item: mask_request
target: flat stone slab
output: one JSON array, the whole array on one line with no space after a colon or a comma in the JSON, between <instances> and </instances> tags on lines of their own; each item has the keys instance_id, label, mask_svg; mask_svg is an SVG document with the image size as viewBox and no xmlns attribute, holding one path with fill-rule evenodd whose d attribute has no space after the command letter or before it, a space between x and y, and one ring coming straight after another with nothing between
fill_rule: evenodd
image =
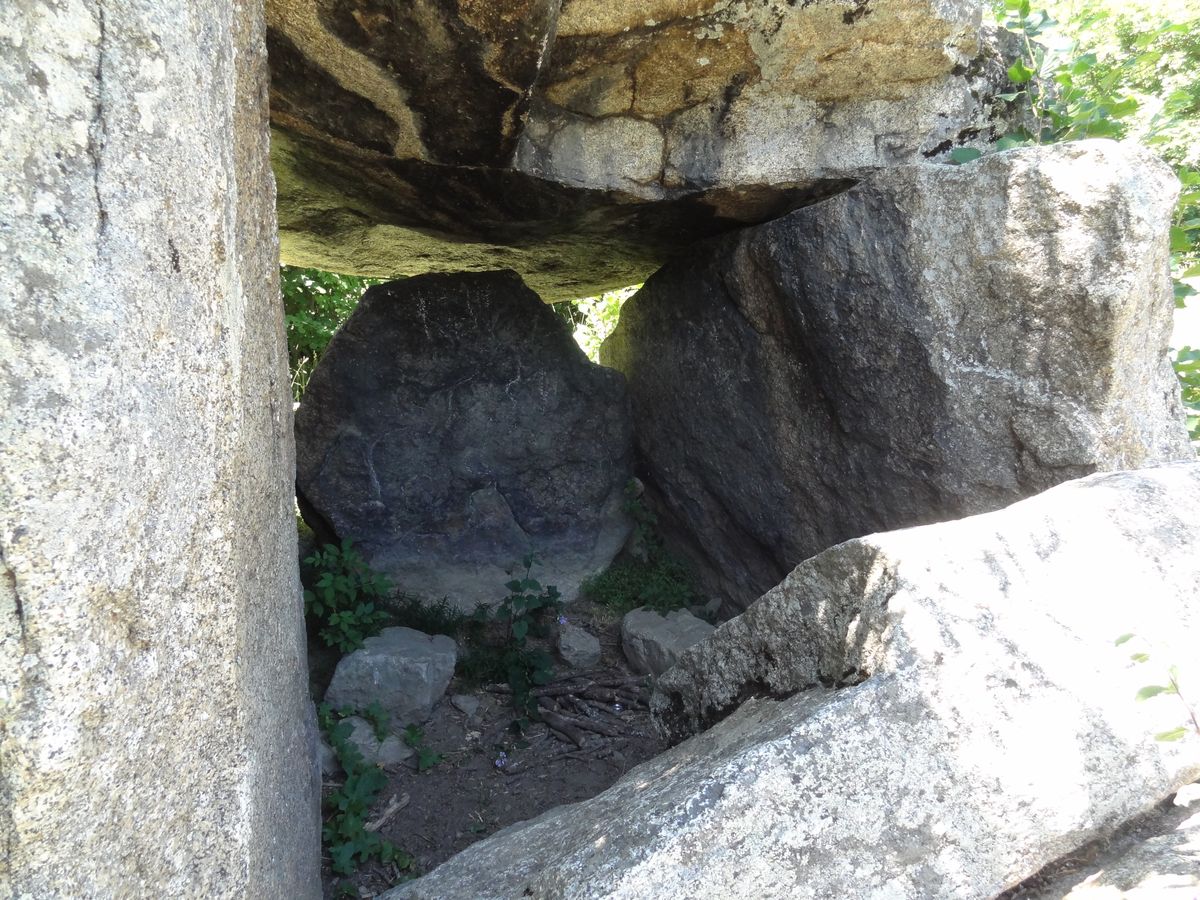
<instances>
[{"instance_id":1,"label":"flat stone slab","mask_svg":"<svg viewBox=\"0 0 1200 900\"><path fill-rule=\"evenodd\" d=\"M571 299L641 282L666 258L704 236L771 219L843 189L874 169L945 155L953 146L984 139L1007 109L994 95L1008 89L1004 52L980 26L980 0L890 0L886 3L678 0L632 3L607 0L490 0L485 4L374 4L367 13L351 4L312 0L272 0L267 5L271 73L272 161L278 185L281 250L286 263L377 276L515 269L548 300Z\"/></svg>"}]
</instances>

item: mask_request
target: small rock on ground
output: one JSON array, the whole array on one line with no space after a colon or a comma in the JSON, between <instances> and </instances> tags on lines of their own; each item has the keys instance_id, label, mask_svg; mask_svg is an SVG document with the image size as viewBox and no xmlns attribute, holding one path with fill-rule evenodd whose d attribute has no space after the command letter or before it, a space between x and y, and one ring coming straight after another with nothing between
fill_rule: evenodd
<instances>
[{"instance_id":1,"label":"small rock on ground","mask_svg":"<svg viewBox=\"0 0 1200 900\"><path fill-rule=\"evenodd\" d=\"M558 653L565 663L573 668L580 669L591 668L599 664L601 656L601 645L596 637L581 627L569 623L559 626L556 640Z\"/></svg>"},{"instance_id":2,"label":"small rock on ground","mask_svg":"<svg viewBox=\"0 0 1200 900\"><path fill-rule=\"evenodd\" d=\"M325 698L335 709L363 710L376 701L389 716L389 728L400 729L410 723L422 722L428 718L434 705L443 695L454 672L458 648L451 638L441 635L430 636L409 628L391 627L364 641L363 646L339 661Z\"/></svg>"},{"instance_id":3,"label":"small rock on ground","mask_svg":"<svg viewBox=\"0 0 1200 900\"><path fill-rule=\"evenodd\" d=\"M353 727L349 740L356 745L367 763L386 767L397 765L413 755L413 750L409 747L395 734L387 734L383 740L379 740L371 723L357 716L353 716L346 719Z\"/></svg>"},{"instance_id":4,"label":"small rock on ground","mask_svg":"<svg viewBox=\"0 0 1200 900\"><path fill-rule=\"evenodd\" d=\"M665 616L644 608L638 608L627 614L622 621L621 632L623 650L632 669L637 672L659 675L674 665L681 653L707 637L715 630L714 626L695 617L687 610L676 610Z\"/></svg>"},{"instance_id":5,"label":"small rock on ground","mask_svg":"<svg viewBox=\"0 0 1200 900\"><path fill-rule=\"evenodd\" d=\"M478 714L480 706L480 699L475 696L467 694L456 694L451 697L451 704L462 713L465 715L468 720L473 720Z\"/></svg>"}]
</instances>

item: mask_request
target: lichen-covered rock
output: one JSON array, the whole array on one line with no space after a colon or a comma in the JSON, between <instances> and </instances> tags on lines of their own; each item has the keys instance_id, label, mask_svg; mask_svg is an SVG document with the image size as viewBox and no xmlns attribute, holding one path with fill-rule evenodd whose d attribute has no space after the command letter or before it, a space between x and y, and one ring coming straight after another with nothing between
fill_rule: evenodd
<instances>
[{"instance_id":1,"label":"lichen-covered rock","mask_svg":"<svg viewBox=\"0 0 1200 900\"><path fill-rule=\"evenodd\" d=\"M656 274L623 308L619 326L602 346L602 361L626 373L649 492L675 548L690 557L703 584L734 613L772 586L802 560L838 542L875 531L933 522L994 509L1062 481L1094 472L1191 458L1175 378L1166 355L1173 310L1167 236L1177 185L1168 168L1144 150L1106 140L1003 152L960 167L925 165L891 170L823 204L697 248Z\"/></svg>"},{"instance_id":2,"label":"lichen-covered rock","mask_svg":"<svg viewBox=\"0 0 1200 900\"><path fill-rule=\"evenodd\" d=\"M315 898L321 895L316 727L308 692L293 505L291 411L277 272L274 195L268 156L266 63L261 8L252 2L0 2L0 476L0 895L24 898L106 897Z\"/></svg>"},{"instance_id":3,"label":"lichen-covered rock","mask_svg":"<svg viewBox=\"0 0 1200 900\"><path fill-rule=\"evenodd\" d=\"M1100 475L1057 487L1005 510L949 523L874 535L835 547L801 565L782 584L688 652L660 680L654 704L677 736L720 718L714 726L633 770L605 793L500 832L386 896L391 900L642 898L884 897L908 900L993 896L1094 837L1112 829L1200 775L1200 741L1158 742L1153 735L1184 723L1188 713L1174 696L1136 702L1135 693L1176 661L1184 685L1200 686L1200 608L1192 601L1200 569L1200 463ZM1131 661L1131 646L1149 649L1150 664ZM1114 639L1129 631L1142 643L1114 646Z\"/></svg>"},{"instance_id":4,"label":"lichen-covered rock","mask_svg":"<svg viewBox=\"0 0 1200 900\"><path fill-rule=\"evenodd\" d=\"M361 648L343 657L338 663L324 699L336 709L364 710L376 702L388 714L390 728L401 729L407 724L421 722L428 718L434 706L442 697L453 675L457 656L457 646L451 638L443 635L430 636L409 628L392 627L366 639Z\"/></svg>"},{"instance_id":5,"label":"lichen-covered rock","mask_svg":"<svg viewBox=\"0 0 1200 900\"><path fill-rule=\"evenodd\" d=\"M372 567L387 574L407 593L449 601L465 611L503 599L513 563L534 551L541 560L532 577L556 586L568 601L577 595L582 579L605 568L622 546L631 527L622 509L632 439L623 377L588 361L572 338L568 326L510 271L479 275L423 276L371 288L335 337L309 383L296 419L297 486L306 518L317 529L351 539Z\"/></svg>"},{"instance_id":6,"label":"lichen-covered rock","mask_svg":"<svg viewBox=\"0 0 1200 900\"><path fill-rule=\"evenodd\" d=\"M981 35L980 0L767 0L763 2L559 0L492 0L485 4L420 3L363 5L342 0L271 0L267 3L272 80L273 157L279 181L279 217L286 262L381 276L515 267L547 300L572 298L642 281L669 254L701 236L768 219L835 192L875 168L918 161L991 134L995 95L1008 87L1002 55L991 35Z\"/></svg>"},{"instance_id":7,"label":"lichen-covered rock","mask_svg":"<svg viewBox=\"0 0 1200 900\"><path fill-rule=\"evenodd\" d=\"M670 668L682 652L710 635L715 627L696 617L687 610L676 610L665 615L645 608L638 608L624 615L621 626L622 649L632 669L637 673L658 675Z\"/></svg>"}]
</instances>

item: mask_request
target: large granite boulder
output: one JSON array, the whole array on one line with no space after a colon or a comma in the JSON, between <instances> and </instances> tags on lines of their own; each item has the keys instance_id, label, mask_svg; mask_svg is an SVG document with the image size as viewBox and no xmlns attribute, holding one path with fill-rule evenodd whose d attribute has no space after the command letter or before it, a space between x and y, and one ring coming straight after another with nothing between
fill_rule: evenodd
<instances>
[{"instance_id":1,"label":"large granite boulder","mask_svg":"<svg viewBox=\"0 0 1200 900\"><path fill-rule=\"evenodd\" d=\"M980 0L765 0L753 3L682 0L624 3L607 0L502 0L469 4L433 0L396 4L350 0L268 0L273 150L285 262L380 276L514 268L547 300L577 297L642 281L669 253L704 235L771 218L842 189L867 171L943 154L956 144L986 139L1005 104L992 100L1008 86L996 35L982 36Z\"/></svg>"},{"instance_id":2,"label":"large granite boulder","mask_svg":"<svg viewBox=\"0 0 1200 900\"><path fill-rule=\"evenodd\" d=\"M1174 376L1166 356L1172 313L1167 233L1178 185L1168 168L1146 151L1105 140L997 153L962 167L929 164L891 170L823 204L703 245L658 273L623 308L619 326L602 347L601 360L627 374L638 443L648 474L648 502L657 506L674 547L692 559L701 582L734 612L774 585L800 561L840 541L879 530L933 522L994 509L1068 479L1099 471L1191 458Z\"/></svg>"},{"instance_id":3,"label":"large granite boulder","mask_svg":"<svg viewBox=\"0 0 1200 900\"><path fill-rule=\"evenodd\" d=\"M1097 835L1114 828L1200 775L1200 740L1158 741L1153 736L1186 722L1187 712L1176 696L1135 701L1139 688L1161 681L1173 661L1193 695L1200 684L1200 610L1192 599L1200 570L1200 464L1183 464L1136 472L1093 475L989 515L853 540L807 561L743 614L691 649L661 679L653 703L675 736L717 723L632 771L602 795L506 829L386 896L392 900L473 898L776 898L883 897L912 900L993 896ZM1146 664L1129 657L1145 648L1152 656ZM1116 647L1113 640L1130 631L1135 641Z\"/></svg>"},{"instance_id":4,"label":"large granite boulder","mask_svg":"<svg viewBox=\"0 0 1200 900\"><path fill-rule=\"evenodd\" d=\"M108 897L317 898L321 895L316 723L308 696L302 604L296 561L291 423L267 129L267 77L261 6L212 0L93 2L0 3L0 422L0 896L26 898Z\"/></svg>"},{"instance_id":5,"label":"large granite boulder","mask_svg":"<svg viewBox=\"0 0 1200 900\"><path fill-rule=\"evenodd\" d=\"M585 577L605 568L622 546L630 527L622 508L631 452L631 432L623 376L589 362L572 339L569 327L510 271L479 274L420 276L371 288L334 338L308 386L296 418L297 486L306 518L317 531L352 539L372 567L389 575L406 592L435 599L445 597L464 610L503 599L511 565L533 551L543 562L532 574L572 600Z\"/></svg>"}]
</instances>

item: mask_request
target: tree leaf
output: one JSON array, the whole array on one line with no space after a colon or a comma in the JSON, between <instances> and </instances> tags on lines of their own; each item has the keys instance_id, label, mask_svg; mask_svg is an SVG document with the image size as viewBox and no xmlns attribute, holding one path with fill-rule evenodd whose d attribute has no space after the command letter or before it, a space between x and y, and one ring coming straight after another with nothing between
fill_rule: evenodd
<instances>
[{"instance_id":1,"label":"tree leaf","mask_svg":"<svg viewBox=\"0 0 1200 900\"><path fill-rule=\"evenodd\" d=\"M964 164L979 159L982 155L982 151L976 148L966 147L957 147L952 149L949 155L950 160L957 164Z\"/></svg>"},{"instance_id":2,"label":"tree leaf","mask_svg":"<svg viewBox=\"0 0 1200 900\"><path fill-rule=\"evenodd\" d=\"M1007 70L1007 74L1010 80L1015 84L1025 84L1031 81L1034 76L1035 72L1027 66L1023 60L1017 59Z\"/></svg>"},{"instance_id":3,"label":"tree leaf","mask_svg":"<svg viewBox=\"0 0 1200 900\"><path fill-rule=\"evenodd\" d=\"M1155 734L1155 740L1165 742L1171 742L1180 740L1188 733L1186 727L1180 726L1180 727L1167 731Z\"/></svg>"},{"instance_id":4,"label":"tree leaf","mask_svg":"<svg viewBox=\"0 0 1200 900\"><path fill-rule=\"evenodd\" d=\"M1137 693L1135 699L1141 701L1163 694L1172 694L1176 692L1172 687L1159 685L1150 685L1140 689Z\"/></svg>"}]
</instances>

